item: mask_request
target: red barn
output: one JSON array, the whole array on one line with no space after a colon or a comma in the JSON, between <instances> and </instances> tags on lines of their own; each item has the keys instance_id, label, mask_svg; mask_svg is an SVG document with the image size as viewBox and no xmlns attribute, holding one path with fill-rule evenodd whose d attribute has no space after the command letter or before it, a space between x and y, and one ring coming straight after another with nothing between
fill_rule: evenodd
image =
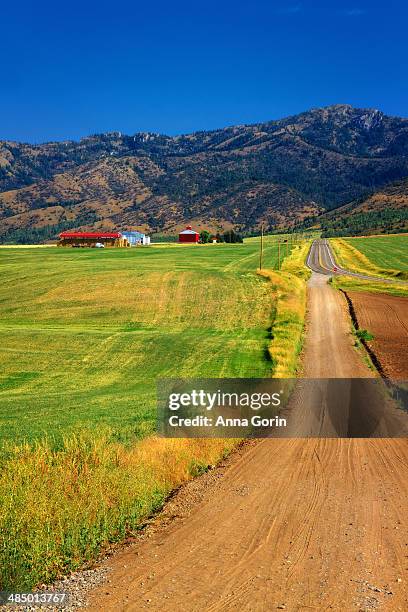
<instances>
[{"instance_id":1,"label":"red barn","mask_svg":"<svg viewBox=\"0 0 408 612\"><path fill-rule=\"evenodd\" d=\"M179 242L182 243L197 243L199 240L199 233L193 230L191 226L187 226L185 230L184 230L179 233Z\"/></svg>"}]
</instances>

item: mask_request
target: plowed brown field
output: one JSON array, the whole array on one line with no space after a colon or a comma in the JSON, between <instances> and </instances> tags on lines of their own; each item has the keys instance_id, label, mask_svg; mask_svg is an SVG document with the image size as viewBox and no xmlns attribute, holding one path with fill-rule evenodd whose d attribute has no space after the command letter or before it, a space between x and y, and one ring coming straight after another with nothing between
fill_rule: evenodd
<instances>
[{"instance_id":1,"label":"plowed brown field","mask_svg":"<svg viewBox=\"0 0 408 612\"><path fill-rule=\"evenodd\" d=\"M347 296L351 298L360 329L366 329L374 334L374 340L369 343L379 362L385 374L391 378L402 379L408 379L408 298L394 296L382 294L374 294L359 292L349 292Z\"/></svg>"}]
</instances>

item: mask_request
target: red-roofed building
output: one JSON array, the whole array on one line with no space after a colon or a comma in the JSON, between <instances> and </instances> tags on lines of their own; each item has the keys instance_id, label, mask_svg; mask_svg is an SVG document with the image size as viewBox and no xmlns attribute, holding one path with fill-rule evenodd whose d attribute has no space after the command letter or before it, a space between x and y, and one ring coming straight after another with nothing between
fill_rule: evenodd
<instances>
[{"instance_id":1,"label":"red-roofed building","mask_svg":"<svg viewBox=\"0 0 408 612\"><path fill-rule=\"evenodd\" d=\"M179 242L182 243L198 243L199 239L199 233L193 230L191 226L187 226L186 229L179 233Z\"/></svg>"},{"instance_id":2,"label":"red-roofed building","mask_svg":"<svg viewBox=\"0 0 408 612\"><path fill-rule=\"evenodd\" d=\"M60 233L58 246L69 247L95 247L99 246L108 247L126 247L130 246L128 240L119 232L105 232L101 231L99 232L64 232Z\"/></svg>"}]
</instances>

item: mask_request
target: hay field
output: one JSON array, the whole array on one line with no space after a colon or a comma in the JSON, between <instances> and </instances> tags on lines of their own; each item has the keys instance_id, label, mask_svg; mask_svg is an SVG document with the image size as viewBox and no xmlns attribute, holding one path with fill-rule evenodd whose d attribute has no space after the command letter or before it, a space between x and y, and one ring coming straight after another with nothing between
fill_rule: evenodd
<instances>
[{"instance_id":1,"label":"hay field","mask_svg":"<svg viewBox=\"0 0 408 612\"><path fill-rule=\"evenodd\" d=\"M252 239L243 245L163 246L125 250L65 249L9 249L0 251L0 270L2 281L0 288L0 440L31 441L48 437L53 445L58 445L64 435L72 431L106 425L110 427L116 440L125 441L151 433L155 428L155 378L164 376L247 377L269 376L271 369L267 348L274 303L269 283L255 274L258 263L258 240ZM276 237L266 238L265 267L274 268L277 257Z\"/></svg>"},{"instance_id":2,"label":"hay field","mask_svg":"<svg viewBox=\"0 0 408 612\"><path fill-rule=\"evenodd\" d=\"M304 263L309 243L296 247L279 272L270 272L277 264L276 237L266 239L264 276L256 275L259 242L253 238L243 245L165 246L127 250L0 249L0 271L3 281L0 287L0 509L0 589L29 590L91 562L108 545L136 533L148 516L161 507L171 490L216 463L240 441L209 439L167 439L155 437L155 378L165 376L251 377L293 374L301 344L305 308Z\"/></svg>"},{"instance_id":3,"label":"hay field","mask_svg":"<svg viewBox=\"0 0 408 612\"><path fill-rule=\"evenodd\" d=\"M376 236L365 238L347 238L345 241L361 252L373 263L381 269L397 270L404 272L408 272L408 234L403 234L399 235L396 234L392 235Z\"/></svg>"},{"instance_id":4,"label":"hay field","mask_svg":"<svg viewBox=\"0 0 408 612\"><path fill-rule=\"evenodd\" d=\"M331 239L330 241L339 263L347 269L376 276L406 280L408 279L408 234L395 234L391 235L335 239Z\"/></svg>"}]
</instances>

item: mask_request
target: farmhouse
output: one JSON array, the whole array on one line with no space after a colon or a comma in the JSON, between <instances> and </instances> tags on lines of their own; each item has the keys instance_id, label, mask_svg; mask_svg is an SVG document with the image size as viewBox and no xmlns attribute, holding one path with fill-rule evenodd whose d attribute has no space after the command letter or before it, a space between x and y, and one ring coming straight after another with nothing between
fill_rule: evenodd
<instances>
[{"instance_id":1,"label":"farmhouse","mask_svg":"<svg viewBox=\"0 0 408 612\"><path fill-rule=\"evenodd\" d=\"M121 233L123 237L127 239L131 247L132 246L136 246L141 245L145 246L150 245L150 237L143 233L136 231L122 231Z\"/></svg>"},{"instance_id":2,"label":"farmhouse","mask_svg":"<svg viewBox=\"0 0 408 612\"><path fill-rule=\"evenodd\" d=\"M126 247L130 246L129 241L119 232L62 232L59 236L58 246L67 247Z\"/></svg>"},{"instance_id":3,"label":"farmhouse","mask_svg":"<svg viewBox=\"0 0 408 612\"><path fill-rule=\"evenodd\" d=\"M198 243L199 239L199 235L196 231L192 230L192 226L187 226L185 230L181 231L179 234L179 242L182 243Z\"/></svg>"}]
</instances>

